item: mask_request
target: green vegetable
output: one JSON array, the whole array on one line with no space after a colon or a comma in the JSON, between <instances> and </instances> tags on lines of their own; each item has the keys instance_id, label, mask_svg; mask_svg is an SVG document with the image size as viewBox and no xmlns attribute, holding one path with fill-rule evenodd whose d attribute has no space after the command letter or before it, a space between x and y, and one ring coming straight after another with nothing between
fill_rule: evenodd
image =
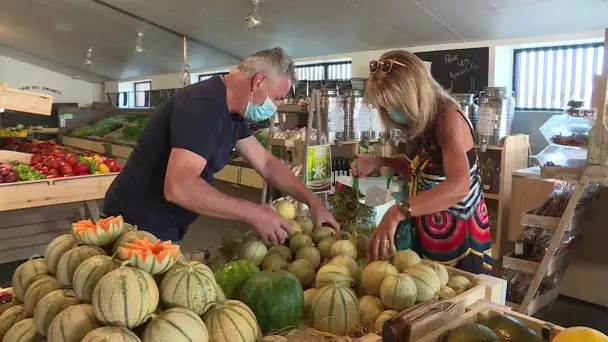
<instances>
[{"instance_id":1,"label":"green vegetable","mask_svg":"<svg viewBox=\"0 0 608 342\"><path fill-rule=\"evenodd\" d=\"M21 162L13 161L11 164L19 176L19 181L30 181L37 180L46 179L46 176L30 166Z\"/></svg>"},{"instance_id":2,"label":"green vegetable","mask_svg":"<svg viewBox=\"0 0 608 342\"><path fill-rule=\"evenodd\" d=\"M366 205L357 202L355 190L353 188L345 186L342 190L336 191L331 197L333 205L332 212L336 220L341 223L341 230L351 232L351 233L360 228L370 229L373 225L374 211Z\"/></svg>"},{"instance_id":3,"label":"green vegetable","mask_svg":"<svg viewBox=\"0 0 608 342\"><path fill-rule=\"evenodd\" d=\"M80 163L85 163L89 168L89 172L90 174L94 174L97 170L98 165L96 161L94 160L89 160L84 157L85 156L80 155L78 158Z\"/></svg>"},{"instance_id":4,"label":"green vegetable","mask_svg":"<svg viewBox=\"0 0 608 342\"><path fill-rule=\"evenodd\" d=\"M475 323L465 324L450 330L443 333L437 341L440 342L501 342L500 338L489 328L481 324Z\"/></svg>"},{"instance_id":5,"label":"green vegetable","mask_svg":"<svg viewBox=\"0 0 608 342\"><path fill-rule=\"evenodd\" d=\"M497 315L490 318L484 322L484 325L492 329L497 336L501 339L501 342L508 342L512 341L521 342L538 342L542 341L536 333L514 317L506 315Z\"/></svg>"}]
</instances>

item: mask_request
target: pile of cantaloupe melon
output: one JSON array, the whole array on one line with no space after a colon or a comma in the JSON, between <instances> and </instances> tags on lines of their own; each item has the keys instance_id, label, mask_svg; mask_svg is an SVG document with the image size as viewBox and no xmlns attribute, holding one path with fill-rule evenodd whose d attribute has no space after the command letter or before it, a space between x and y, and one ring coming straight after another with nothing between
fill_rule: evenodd
<instances>
[{"instance_id":1,"label":"pile of cantaloupe melon","mask_svg":"<svg viewBox=\"0 0 608 342\"><path fill-rule=\"evenodd\" d=\"M433 298L452 299L472 286L470 279L462 276L450 277L446 268L442 264L424 263L413 250L398 251L393 263L385 261L374 261L370 263L366 258L367 237L358 233L335 232L329 227L313 228L312 222L306 218L295 219L295 208L289 207L289 202L279 202L276 207L279 214L293 222L295 232L284 245L273 246L263 240L255 233L250 231L242 235L234 231L228 232L222 240L225 255L217 260L211 268L215 270L232 258L247 260L264 270L281 269L286 270L296 276L304 289L305 315L302 322L321 331L337 335L350 335L363 331L380 331L386 320L395 316L398 312Z\"/></svg>"},{"instance_id":2,"label":"pile of cantaloupe melon","mask_svg":"<svg viewBox=\"0 0 608 342\"><path fill-rule=\"evenodd\" d=\"M43 258L35 257L19 266L13 275L14 305L0 315L0 340L4 342L140 341L149 342L213 341L222 342L289 341L289 331L280 331L281 335L262 336L262 319L236 295L248 280L255 278L256 268L284 272L275 278L280 281L292 279L297 286L283 287L289 291L299 291L292 301L301 301L304 311L301 320L290 317L289 328L304 324L323 332L341 336L354 335L363 331L379 331L386 320L391 319L397 312L432 298L450 299L471 287L470 279L458 276L450 278L446 269L438 264L424 264L413 250L399 251L393 263L382 261L369 262L365 257L367 238L357 233L335 232L329 227L314 227L308 218L295 218L295 209L291 203L280 201L275 205L278 213L294 222L294 233L284 245L271 246L252 231L242 234L231 230L223 238L223 255L212 262L210 266L194 261L185 261L178 246L123 222L122 217L110 217L94 223L88 220L74 223L71 234L60 235L50 243ZM226 266L237 261L248 264L235 265L233 272L226 272ZM264 292L265 285L255 284L256 293ZM278 298L276 289L267 296ZM281 310L289 310L287 302Z\"/></svg>"},{"instance_id":3,"label":"pile of cantaloupe melon","mask_svg":"<svg viewBox=\"0 0 608 342\"><path fill-rule=\"evenodd\" d=\"M19 266L13 276L14 305L0 315L0 340L6 342L30 342L46 340L50 342L135 341L202 341L255 341L261 336L254 313L244 303L226 299L209 266L195 261L186 262L177 246L168 241L160 241L153 235L123 222L122 217L110 217L94 223L89 220L73 223L72 233L59 236L50 243L43 258L35 257Z\"/></svg>"}]
</instances>

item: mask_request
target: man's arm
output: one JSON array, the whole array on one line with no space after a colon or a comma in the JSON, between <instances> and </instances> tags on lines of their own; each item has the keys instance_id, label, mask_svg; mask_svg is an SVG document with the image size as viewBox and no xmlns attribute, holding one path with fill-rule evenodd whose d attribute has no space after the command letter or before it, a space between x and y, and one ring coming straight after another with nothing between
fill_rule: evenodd
<instances>
[{"instance_id":1,"label":"man's arm","mask_svg":"<svg viewBox=\"0 0 608 342\"><path fill-rule=\"evenodd\" d=\"M238 199L225 194L217 190L199 177L208 162L199 155L188 150L180 148L172 148L170 155L165 178L164 189L165 200L197 213L222 218L248 222L255 217L259 210L257 205L249 201Z\"/></svg>"},{"instance_id":2,"label":"man's arm","mask_svg":"<svg viewBox=\"0 0 608 342\"><path fill-rule=\"evenodd\" d=\"M281 161L264 148L254 136L249 137L239 140L236 145L237 152L246 159L261 176L275 187L290 195L297 200L310 206L318 201L317 197L302 183L301 179L297 178L287 166Z\"/></svg>"}]
</instances>

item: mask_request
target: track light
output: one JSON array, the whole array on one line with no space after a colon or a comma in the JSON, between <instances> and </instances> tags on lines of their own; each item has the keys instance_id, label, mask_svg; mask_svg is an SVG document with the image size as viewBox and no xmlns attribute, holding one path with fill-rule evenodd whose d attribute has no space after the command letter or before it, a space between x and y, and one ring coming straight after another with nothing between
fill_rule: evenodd
<instances>
[{"instance_id":1,"label":"track light","mask_svg":"<svg viewBox=\"0 0 608 342\"><path fill-rule=\"evenodd\" d=\"M142 41L144 34L144 33L140 31L137 33L136 44L136 51L139 53L146 51L144 50Z\"/></svg>"},{"instance_id":2,"label":"track light","mask_svg":"<svg viewBox=\"0 0 608 342\"><path fill-rule=\"evenodd\" d=\"M253 9L251 13L246 17L247 25L247 26L249 30L253 30L257 28L261 25L262 21L260 16L259 16L257 12L259 7L259 0L250 0L252 5L253 5Z\"/></svg>"},{"instance_id":3,"label":"track light","mask_svg":"<svg viewBox=\"0 0 608 342\"><path fill-rule=\"evenodd\" d=\"M180 75L180 80L182 84L183 88L184 87L189 85L191 81L191 76L188 70L189 70L190 66L187 61L187 37L183 37L183 71Z\"/></svg>"},{"instance_id":4,"label":"track light","mask_svg":"<svg viewBox=\"0 0 608 342\"><path fill-rule=\"evenodd\" d=\"M84 64L87 66L91 66L89 65L93 64L91 57L92 57L92 48L90 48L87 51L87 55L86 53Z\"/></svg>"}]
</instances>

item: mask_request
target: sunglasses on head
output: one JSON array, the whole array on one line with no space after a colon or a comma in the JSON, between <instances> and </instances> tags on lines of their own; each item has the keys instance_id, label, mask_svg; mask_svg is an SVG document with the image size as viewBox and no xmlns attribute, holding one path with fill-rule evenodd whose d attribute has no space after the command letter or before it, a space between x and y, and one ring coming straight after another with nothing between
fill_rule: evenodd
<instances>
[{"instance_id":1,"label":"sunglasses on head","mask_svg":"<svg viewBox=\"0 0 608 342\"><path fill-rule=\"evenodd\" d=\"M373 72L380 71L384 73L389 73L392 69L394 65L398 65L404 67L405 67L405 64L396 60L390 59L384 59L382 60L378 60L380 61L374 60L370 61L369 66L370 72L375 73Z\"/></svg>"}]
</instances>

